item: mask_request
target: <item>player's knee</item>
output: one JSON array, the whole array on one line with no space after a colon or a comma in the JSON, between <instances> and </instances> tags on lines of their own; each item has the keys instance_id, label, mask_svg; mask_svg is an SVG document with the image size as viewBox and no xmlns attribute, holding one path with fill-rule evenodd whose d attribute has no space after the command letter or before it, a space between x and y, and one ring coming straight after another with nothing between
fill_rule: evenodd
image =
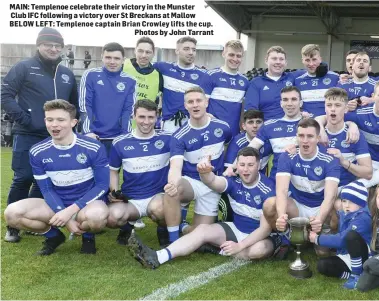
<instances>
[{"instance_id":1,"label":"player's knee","mask_svg":"<svg viewBox=\"0 0 379 301\"><path fill-rule=\"evenodd\" d=\"M276 200L275 198L271 198L264 202L263 209L264 216L268 219L271 219L275 217L276 213Z\"/></svg>"},{"instance_id":2,"label":"player's knee","mask_svg":"<svg viewBox=\"0 0 379 301\"><path fill-rule=\"evenodd\" d=\"M108 208L104 207L98 207L87 211L85 215L86 219L87 222L92 231L99 231L103 229L106 225L108 220L109 215L109 211Z\"/></svg>"},{"instance_id":3,"label":"player's knee","mask_svg":"<svg viewBox=\"0 0 379 301\"><path fill-rule=\"evenodd\" d=\"M148 211L149 217L153 219L154 221L158 221L164 219L163 201L157 201L155 202L151 202L149 205Z\"/></svg>"},{"instance_id":4,"label":"player's knee","mask_svg":"<svg viewBox=\"0 0 379 301\"><path fill-rule=\"evenodd\" d=\"M14 227L17 225L19 220L23 214L23 209L22 211L20 207L17 203L13 203L9 205L8 205L4 212L4 216L8 226Z\"/></svg>"}]
</instances>

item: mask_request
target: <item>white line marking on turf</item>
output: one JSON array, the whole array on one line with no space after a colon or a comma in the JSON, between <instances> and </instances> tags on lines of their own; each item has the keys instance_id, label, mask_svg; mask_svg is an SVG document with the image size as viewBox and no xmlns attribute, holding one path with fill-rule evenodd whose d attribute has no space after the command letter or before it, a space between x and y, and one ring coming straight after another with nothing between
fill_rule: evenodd
<instances>
[{"instance_id":1,"label":"white line marking on turf","mask_svg":"<svg viewBox=\"0 0 379 301\"><path fill-rule=\"evenodd\" d=\"M188 291L206 284L211 281L219 277L229 273L251 262L249 261L237 259L233 259L233 260L224 264L217 266L195 276L190 276L183 280L176 283L170 284L164 287L158 289L152 292L151 294L141 298L140 300L164 300L176 297L181 294Z\"/></svg>"}]
</instances>

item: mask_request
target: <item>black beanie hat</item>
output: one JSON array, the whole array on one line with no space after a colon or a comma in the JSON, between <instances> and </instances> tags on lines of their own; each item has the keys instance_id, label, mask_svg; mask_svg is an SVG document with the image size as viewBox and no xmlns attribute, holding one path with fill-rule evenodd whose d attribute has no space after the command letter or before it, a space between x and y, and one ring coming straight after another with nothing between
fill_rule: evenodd
<instances>
[{"instance_id":1,"label":"black beanie hat","mask_svg":"<svg viewBox=\"0 0 379 301\"><path fill-rule=\"evenodd\" d=\"M59 32L55 29L47 27L45 27L39 32L36 43L37 46L44 42L53 42L58 43L62 45L63 48L64 46L64 42L63 38Z\"/></svg>"}]
</instances>

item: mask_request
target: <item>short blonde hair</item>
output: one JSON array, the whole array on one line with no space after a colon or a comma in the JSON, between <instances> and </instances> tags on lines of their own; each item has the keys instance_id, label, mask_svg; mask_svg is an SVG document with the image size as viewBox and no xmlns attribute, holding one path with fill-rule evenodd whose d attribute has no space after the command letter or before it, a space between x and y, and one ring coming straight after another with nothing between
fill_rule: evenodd
<instances>
[{"instance_id":1,"label":"short blonde hair","mask_svg":"<svg viewBox=\"0 0 379 301\"><path fill-rule=\"evenodd\" d=\"M226 43L224 47L224 51L227 47L229 47L235 50L241 50L243 53L244 49L243 45L240 40L231 40L227 42Z\"/></svg>"},{"instance_id":2,"label":"short blonde hair","mask_svg":"<svg viewBox=\"0 0 379 301\"><path fill-rule=\"evenodd\" d=\"M65 111L68 112L72 120L76 118L76 107L67 101L62 99L58 99L54 100L48 101L44 104L43 108L45 112L47 111L51 111L60 109Z\"/></svg>"},{"instance_id":3,"label":"short blonde hair","mask_svg":"<svg viewBox=\"0 0 379 301\"><path fill-rule=\"evenodd\" d=\"M201 93L204 97L205 99L206 97L204 90L201 87L197 86L191 86L193 87L189 87L186 91L185 89L184 96L184 101L186 100L185 98L187 94L192 93Z\"/></svg>"},{"instance_id":4,"label":"short blonde hair","mask_svg":"<svg viewBox=\"0 0 379 301\"><path fill-rule=\"evenodd\" d=\"M320 54L320 49L319 45L315 44L307 44L302 48L301 53L303 56L307 56L312 57L318 54Z\"/></svg>"},{"instance_id":5,"label":"short blonde hair","mask_svg":"<svg viewBox=\"0 0 379 301\"><path fill-rule=\"evenodd\" d=\"M267 50L266 54L266 58L265 56L266 60L267 60L269 56L272 52L282 53L286 58L286 52L285 52L283 47L279 46L272 46Z\"/></svg>"},{"instance_id":6,"label":"short blonde hair","mask_svg":"<svg viewBox=\"0 0 379 301\"><path fill-rule=\"evenodd\" d=\"M342 98L344 102L348 103L348 96L347 91L341 88L333 87L334 88L329 88L326 92L324 96L325 99L333 98L331 99L338 98Z\"/></svg>"}]
</instances>

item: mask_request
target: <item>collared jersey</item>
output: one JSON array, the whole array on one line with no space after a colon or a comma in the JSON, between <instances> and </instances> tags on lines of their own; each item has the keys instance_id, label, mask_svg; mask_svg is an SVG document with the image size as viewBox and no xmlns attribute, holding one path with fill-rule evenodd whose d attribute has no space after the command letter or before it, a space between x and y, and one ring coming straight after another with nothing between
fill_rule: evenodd
<instances>
[{"instance_id":1,"label":"collared jersey","mask_svg":"<svg viewBox=\"0 0 379 301\"><path fill-rule=\"evenodd\" d=\"M179 157L184 159L182 174L195 179L200 180L199 174L197 171L197 165L200 161L205 160L211 155L211 163L214 168L214 173L217 175L221 175L223 171L224 159L224 145L230 142L232 136L229 125L223 121L209 118L209 122L202 128L196 128L191 126L190 120L172 135L170 151L171 151L171 159Z\"/></svg>"},{"instance_id":2,"label":"collared jersey","mask_svg":"<svg viewBox=\"0 0 379 301\"><path fill-rule=\"evenodd\" d=\"M375 80L369 77L368 77L366 81L364 82L356 82L352 79L350 79L345 83L340 83L336 86L345 90L348 94L348 99L351 100L361 96L371 97L371 96L374 91L374 89L376 82Z\"/></svg>"},{"instance_id":3,"label":"collared jersey","mask_svg":"<svg viewBox=\"0 0 379 301\"><path fill-rule=\"evenodd\" d=\"M204 84L204 89L205 93L209 98L208 112L218 119L222 120L228 123L231 129L233 136L238 134L240 131L240 118L243 100L249 84L248 79L243 75L239 73L235 74L228 73L221 68L217 68L209 71Z\"/></svg>"},{"instance_id":4,"label":"collared jersey","mask_svg":"<svg viewBox=\"0 0 379 301\"><path fill-rule=\"evenodd\" d=\"M243 132L233 137L233 138L229 144L226 152L224 165L227 167L232 164L233 164L237 156L238 151L247 146L250 142L249 138L245 132ZM261 147L259 151L260 153L260 170L264 170L266 168L269 158L269 157L272 153L272 150L271 145L269 142L265 142L265 144Z\"/></svg>"},{"instance_id":5,"label":"collared jersey","mask_svg":"<svg viewBox=\"0 0 379 301\"><path fill-rule=\"evenodd\" d=\"M346 137L348 129L348 126L345 124L341 131L335 133L331 133L326 127L325 129L329 139L329 147L339 149L343 157L350 162L354 164L357 164L357 159L370 157L368 146L364 136L361 133L359 140L355 143L349 144L351 143L346 142ZM338 186L343 186L355 180L356 176L346 169L341 167L341 180Z\"/></svg>"},{"instance_id":6,"label":"collared jersey","mask_svg":"<svg viewBox=\"0 0 379 301\"><path fill-rule=\"evenodd\" d=\"M239 177L224 177L226 184L226 188L224 191L228 196L229 201L233 211L233 222L239 231L249 234L260 227L260 219L263 213L263 203L269 198L275 196L275 192L270 180L265 176L258 173L258 179L257 183L251 186L245 185Z\"/></svg>"},{"instance_id":7,"label":"collared jersey","mask_svg":"<svg viewBox=\"0 0 379 301\"><path fill-rule=\"evenodd\" d=\"M171 118L180 110L188 116L188 113L184 106L184 93L189 87L198 86L202 87L204 79L207 75L206 71L195 66L187 69L181 68L177 63L157 62L152 66L162 74L163 78L162 112L162 116L163 120L167 120Z\"/></svg>"},{"instance_id":8,"label":"collared jersey","mask_svg":"<svg viewBox=\"0 0 379 301\"><path fill-rule=\"evenodd\" d=\"M295 199L296 201L309 207L316 207L320 206L324 198L325 181L329 180L336 181L338 184L340 180L340 165L337 159L317 149L316 155L310 159L306 159L301 157L299 150L294 154L290 154L285 151L280 157L276 176L290 176L290 185L289 190L291 193L291 198Z\"/></svg>"},{"instance_id":9,"label":"collared jersey","mask_svg":"<svg viewBox=\"0 0 379 301\"><path fill-rule=\"evenodd\" d=\"M329 88L336 87L338 83L339 79L339 75L331 71L327 71L329 72L323 77L317 78L319 77L309 75L307 72L300 76L295 79L294 85L301 91L301 95L303 102L303 110L311 114L312 117L316 117L321 115L325 115L325 100L324 96L326 92Z\"/></svg>"},{"instance_id":10,"label":"collared jersey","mask_svg":"<svg viewBox=\"0 0 379 301\"><path fill-rule=\"evenodd\" d=\"M345 116L345 121L352 121L356 123L363 134L368 144L369 151L373 161L379 162L379 116L375 112L375 103L370 105L359 108L354 112L348 112Z\"/></svg>"},{"instance_id":11,"label":"collared jersey","mask_svg":"<svg viewBox=\"0 0 379 301\"><path fill-rule=\"evenodd\" d=\"M82 208L91 202L98 199L102 199L107 192L109 187L109 166L105 148L102 144L93 139L78 134L74 136L74 141L70 146L66 147L55 145L51 137L46 139L41 142L34 145L30 150L29 155L34 177L35 178L48 205L56 212L57 212L74 203Z\"/></svg>"},{"instance_id":12,"label":"collared jersey","mask_svg":"<svg viewBox=\"0 0 379 301\"><path fill-rule=\"evenodd\" d=\"M279 157L280 155L288 145L295 144L297 143L296 138L296 134L297 126L301 118L294 120L289 120L285 118L280 119L275 119L267 121L264 124L258 131L257 136L253 139L264 147L268 142L271 146L272 151L274 155L273 161L273 165L270 174L270 178L274 180L275 178Z\"/></svg>"},{"instance_id":13,"label":"collared jersey","mask_svg":"<svg viewBox=\"0 0 379 301\"><path fill-rule=\"evenodd\" d=\"M171 134L164 131L156 130L153 136L148 138L137 137L134 132L123 135L118 137L114 140L110 155L110 169L115 170L119 170L122 165L123 172L123 183L121 187L123 193L131 199L143 199L151 197L158 193L163 192L163 188L167 181L167 177L169 168L170 150L170 144Z\"/></svg>"}]
</instances>

